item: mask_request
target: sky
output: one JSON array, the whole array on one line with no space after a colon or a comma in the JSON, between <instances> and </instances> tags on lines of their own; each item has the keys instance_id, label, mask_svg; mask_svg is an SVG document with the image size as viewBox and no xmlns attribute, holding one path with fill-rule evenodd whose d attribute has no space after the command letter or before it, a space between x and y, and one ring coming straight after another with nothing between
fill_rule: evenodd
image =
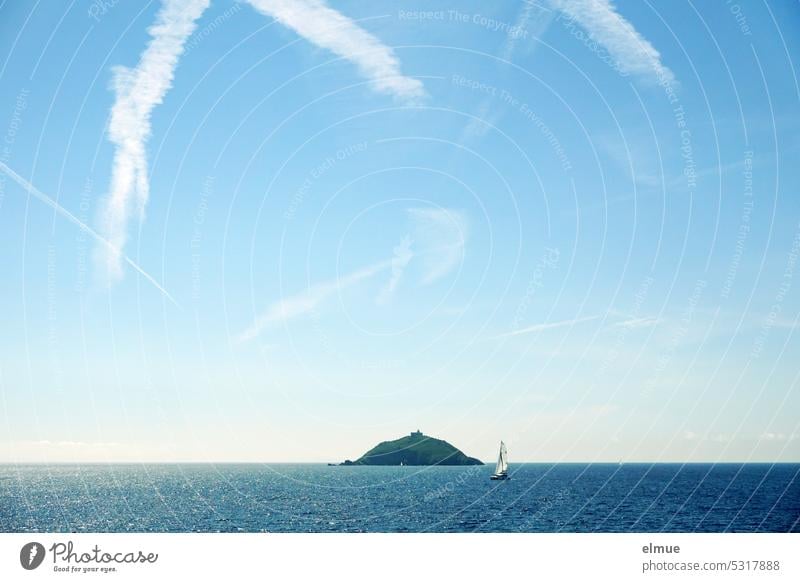
<instances>
[{"instance_id":1,"label":"sky","mask_svg":"<svg viewBox=\"0 0 800 582\"><path fill-rule=\"evenodd\" d=\"M488 461L503 439L513 461L648 462L800 461L800 263L800 86L795 62L800 51L800 10L794 2L647 2L596 0L509 2L258 0L80 1L57 6L10 0L0 3L0 462L212 461L313 462L353 459L377 443L419 429Z\"/></svg>"}]
</instances>

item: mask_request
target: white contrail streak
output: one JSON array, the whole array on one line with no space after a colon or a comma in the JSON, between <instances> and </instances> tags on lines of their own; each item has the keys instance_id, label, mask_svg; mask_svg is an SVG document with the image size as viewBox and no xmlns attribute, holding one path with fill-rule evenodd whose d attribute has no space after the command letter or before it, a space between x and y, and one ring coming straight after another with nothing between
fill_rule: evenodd
<instances>
[{"instance_id":1,"label":"white contrail streak","mask_svg":"<svg viewBox=\"0 0 800 582\"><path fill-rule=\"evenodd\" d=\"M32 196L49 206L62 216L80 228L111 252L117 255L154 286L176 306L181 307L170 293L165 289L150 275L135 262L126 255L122 254L119 248L115 247L109 240L105 238L60 205L51 197L38 190L35 186L18 174L0 160L0 169Z\"/></svg>"},{"instance_id":2,"label":"white contrail streak","mask_svg":"<svg viewBox=\"0 0 800 582\"><path fill-rule=\"evenodd\" d=\"M621 71L644 78L653 79L660 83L675 84L676 80L671 70L662 64L660 54L616 9L611 0L551 0L551 4L585 29L593 40L603 46L613 58Z\"/></svg>"},{"instance_id":3,"label":"white contrail streak","mask_svg":"<svg viewBox=\"0 0 800 582\"><path fill-rule=\"evenodd\" d=\"M197 21L209 5L209 0L164 0L154 23L148 30L151 38L136 67L132 69L120 66L114 68L113 85L116 96L109 124L109 139L115 146L110 191L100 214L100 229L115 249L121 250L125 247L129 219L134 203L141 218L149 196L147 168L146 143L151 133L150 117L153 109L162 102L172 83L174 73L186 41L195 29ZM108 252L108 247L95 257L105 268L111 281L121 278L122 271L120 263L121 255Z\"/></svg>"},{"instance_id":4,"label":"white contrail streak","mask_svg":"<svg viewBox=\"0 0 800 582\"><path fill-rule=\"evenodd\" d=\"M312 285L302 292L273 302L265 311L260 314L250 326L236 337L236 341L240 343L246 342L255 338L267 328L308 313L315 309L321 303L332 295L361 281L368 279L392 266L392 260L385 260L335 279Z\"/></svg>"},{"instance_id":5,"label":"white contrail streak","mask_svg":"<svg viewBox=\"0 0 800 582\"><path fill-rule=\"evenodd\" d=\"M527 327L500 334L493 337L492 339L496 339L514 336L565 327L570 327L580 323L586 322L599 319L601 315L596 315L590 316L567 320L537 324Z\"/></svg>"},{"instance_id":6,"label":"white contrail streak","mask_svg":"<svg viewBox=\"0 0 800 582\"><path fill-rule=\"evenodd\" d=\"M421 250L417 254L421 259L425 272L423 277L422 284L427 285L450 273L463 260L466 241L468 236L469 224L466 214L460 210L441 208L410 208L408 213L413 225L413 239Z\"/></svg>"},{"instance_id":7,"label":"white contrail streak","mask_svg":"<svg viewBox=\"0 0 800 582\"><path fill-rule=\"evenodd\" d=\"M422 83L417 79L403 75L400 68L400 62L393 50L376 37L362 28L354 21L328 6L321 0L247 0L256 10L273 18L317 46L327 49L355 64L363 76L370 79L375 90L395 96L402 99L415 99L423 97L425 93Z\"/></svg>"}]
</instances>

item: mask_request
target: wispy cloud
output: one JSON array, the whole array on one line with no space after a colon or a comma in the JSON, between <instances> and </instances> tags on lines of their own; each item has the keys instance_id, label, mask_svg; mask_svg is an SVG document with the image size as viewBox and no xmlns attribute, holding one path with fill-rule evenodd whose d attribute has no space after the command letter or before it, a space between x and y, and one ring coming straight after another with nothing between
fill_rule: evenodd
<instances>
[{"instance_id":1,"label":"wispy cloud","mask_svg":"<svg viewBox=\"0 0 800 582\"><path fill-rule=\"evenodd\" d=\"M760 440L774 442L793 441L797 439L797 435L793 434L767 432L760 435Z\"/></svg>"},{"instance_id":2,"label":"wispy cloud","mask_svg":"<svg viewBox=\"0 0 800 582\"><path fill-rule=\"evenodd\" d=\"M601 133L593 136L593 141L601 152L627 177L631 179L636 185L646 189L654 188L662 184L663 176L662 162L655 136L640 130L629 130L622 134L605 134Z\"/></svg>"},{"instance_id":3,"label":"wispy cloud","mask_svg":"<svg viewBox=\"0 0 800 582\"><path fill-rule=\"evenodd\" d=\"M618 13L610 0L551 0L551 4L587 31L592 39L604 47L615 61L620 71L646 79L667 83L675 83L675 77L671 70L662 64L660 53L625 19Z\"/></svg>"},{"instance_id":4,"label":"wispy cloud","mask_svg":"<svg viewBox=\"0 0 800 582\"><path fill-rule=\"evenodd\" d=\"M773 319L768 316L764 316L756 318L756 323L760 326L766 325L778 328L794 330L800 328L800 322L794 319L788 318L779 318Z\"/></svg>"},{"instance_id":5,"label":"wispy cloud","mask_svg":"<svg viewBox=\"0 0 800 582\"><path fill-rule=\"evenodd\" d=\"M440 208L412 208L407 210L410 222L410 231L393 250L392 267L392 276L376 298L377 304L386 304L391 299L411 260L416 259L422 269L421 284L427 285L452 272L462 260L468 234L468 221L465 213L459 210Z\"/></svg>"},{"instance_id":6,"label":"wispy cloud","mask_svg":"<svg viewBox=\"0 0 800 582\"><path fill-rule=\"evenodd\" d=\"M391 260L391 277L389 281L381 291L376 300L377 303L382 305L388 303L397 287L402 277L406 267L414 255L411 247L413 240L408 234L401 241L393 250L394 254Z\"/></svg>"},{"instance_id":7,"label":"wispy cloud","mask_svg":"<svg viewBox=\"0 0 800 582\"><path fill-rule=\"evenodd\" d=\"M146 149L146 144L151 132L150 116L153 108L161 103L172 82L175 69L187 39L195 29L197 20L209 5L209 0L164 0L155 22L148 30L151 38L135 69L119 66L113 69L113 88L117 97L110 114L109 139L116 146L112 171L110 191L100 213L101 230L112 245L97 248L96 257L112 281L119 279L122 274L122 250L126 242L129 219L134 207L142 218L149 195Z\"/></svg>"},{"instance_id":8,"label":"wispy cloud","mask_svg":"<svg viewBox=\"0 0 800 582\"><path fill-rule=\"evenodd\" d=\"M451 272L463 259L466 241L469 233L469 223L465 213L454 209L434 208L413 208L408 210L412 225L413 239L418 249L417 256L423 268L422 281L423 285L432 283Z\"/></svg>"},{"instance_id":9,"label":"wispy cloud","mask_svg":"<svg viewBox=\"0 0 800 582\"><path fill-rule=\"evenodd\" d=\"M527 43L526 46L532 47L537 45L531 42L529 36L538 37L546 30L552 19L552 11L546 7L531 0L523 0L523 5L518 14L516 22L511 29L514 33L508 35L506 42L499 57L507 61L511 59L519 43L523 41Z\"/></svg>"},{"instance_id":10,"label":"wispy cloud","mask_svg":"<svg viewBox=\"0 0 800 582\"><path fill-rule=\"evenodd\" d=\"M599 315L595 315L593 316L589 316L553 322L541 323L493 336L492 339L496 339L520 335L543 331L565 327L570 327L582 323L599 319L603 316Z\"/></svg>"},{"instance_id":11,"label":"wispy cloud","mask_svg":"<svg viewBox=\"0 0 800 582\"><path fill-rule=\"evenodd\" d=\"M689 430L688 430L683 433L683 439L687 441L704 442L710 442L720 444L729 443L736 439L734 436L729 434L723 433L710 434L706 433L699 433Z\"/></svg>"},{"instance_id":12,"label":"wispy cloud","mask_svg":"<svg viewBox=\"0 0 800 582\"><path fill-rule=\"evenodd\" d=\"M38 441L34 441L32 444L36 445L75 448L111 448L120 446L119 443L113 442L93 442L71 441L59 441L42 440Z\"/></svg>"},{"instance_id":13,"label":"wispy cloud","mask_svg":"<svg viewBox=\"0 0 800 582\"><path fill-rule=\"evenodd\" d=\"M279 324L285 321L310 313L328 298L342 290L362 281L366 280L391 267L391 260L386 260L355 271L347 275L330 280L308 287L306 291L275 301L264 310L254 321L251 325L236 337L237 342L246 342L255 338L268 328Z\"/></svg>"},{"instance_id":14,"label":"wispy cloud","mask_svg":"<svg viewBox=\"0 0 800 582\"><path fill-rule=\"evenodd\" d=\"M514 32L506 37L506 41L498 55L501 60L511 61L521 45L529 58L539 45L533 39L541 37L550 25L554 17L553 11L546 7L529 0L524 0L523 5L520 9L515 24L509 29ZM484 136L495 126L507 111L506 106L500 106L497 96L485 96L481 102L473 117L465 126L458 140L459 143L465 143L471 139Z\"/></svg>"},{"instance_id":15,"label":"wispy cloud","mask_svg":"<svg viewBox=\"0 0 800 582\"><path fill-rule=\"evenodd\" d=\"M314 44L331 51L356 65L363 76L370 79L375 90L384 93L408 100L420 98L425 94L422 83L417 79L411 78L402 74L399 60L392 49L384 44L376 37L362 28L351 19L329 7L321 0L249 0L250 4L259 11L274 18L279 22Z\"/></svg>"},{"instance_id":16,"label":"wispy cloud","mask_svg":"<svg viewBox=\"0 0 800 582\"><path fill-rule=\"evenodd\" d=\"M237 342L246 342L253 339L269 328L288 320L312 312L328 298L344 289L365 281L385 271L391 271L390 278L378 295L376 300L379 304L388 302L404 274L406 268L412 259L419 262L422 272L422 284L428 284L451 272L459 263L463 255L467 231L467 219L463 212L446 209L412 209L408 210L411 234L405 236L393 250L393 257L354 271L347 275L310 286L306 291L273 302L257 317L251 325L236 337ZM418 251L412 251L412 243Z\"/></svg>"},{"instance_id":17,"label":"wispy cloud","mask_svg":"<svg viewBox=\"0 0 800 582\"><path fill-rule=\"evenodd\" d=\"M662 321L660 318L653 316L648 316L646 317L641 317L629 319L614 323L612 327L632 329L651 327L658 324Z\"/></svg>"}]
</instances>

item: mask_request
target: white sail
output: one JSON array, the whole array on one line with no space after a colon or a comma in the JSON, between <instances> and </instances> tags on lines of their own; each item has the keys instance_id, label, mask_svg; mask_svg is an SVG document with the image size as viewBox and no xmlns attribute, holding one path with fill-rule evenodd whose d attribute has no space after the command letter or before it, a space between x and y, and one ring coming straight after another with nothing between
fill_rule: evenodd
<instances>
[{"instance_id":1,"label":"white sail","mask_svg":"<svg viewBox=\"0 0 800 582\"><path fill-rule=\"evenodd\" d=\"M507 473L508 468L507 451L505 444L501 440L499 455L495 470L495 474L499 475Z\"/></svg>"}]
</instances>

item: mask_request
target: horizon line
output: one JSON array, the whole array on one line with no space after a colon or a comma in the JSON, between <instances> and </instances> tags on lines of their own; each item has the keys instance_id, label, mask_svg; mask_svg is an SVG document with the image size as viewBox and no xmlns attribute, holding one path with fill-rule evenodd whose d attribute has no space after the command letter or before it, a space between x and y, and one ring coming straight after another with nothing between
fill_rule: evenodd
<instances>
[{"instance_id":1,"label":"horizon line","mask_svg":"<svg viewBox=\"0 0 800 582\"><path fill-rule=\"evenodd\" d=\"M327 465L333 461L217 461L182 460L178 461L16 461L0 461L0 466L21 465L235 465L284 465L288 464L305 465ZM794 465L800 464L800 459L791 461L745 461L737 460L715 461L644 461L640 460L626 461L511 461L508 465L567 465L571 464L590 465L671 465L680 464L689 465L693 464L714 465L734 464L739 465L777 465L781 464ZM411 467L455 467L476 466L480 465L454 465L432 464L430 465L404 465ZM402 465L349 465L361 467L389 467ZM495 461L485 462L480 459L487 467ZM337 462L334 466L348 466Z\"/></svg>"}]
</instances>

